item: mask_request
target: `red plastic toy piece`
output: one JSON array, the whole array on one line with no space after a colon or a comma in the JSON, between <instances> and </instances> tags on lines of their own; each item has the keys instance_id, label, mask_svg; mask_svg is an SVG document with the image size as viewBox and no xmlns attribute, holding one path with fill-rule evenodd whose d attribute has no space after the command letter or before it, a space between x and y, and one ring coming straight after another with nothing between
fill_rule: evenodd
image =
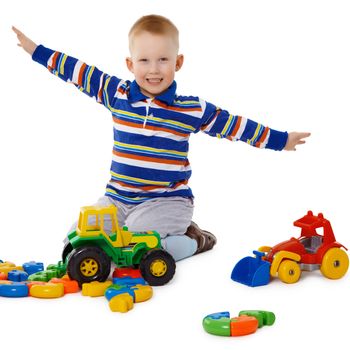
<instances>
[{"instance_id":1,"label":"red plastic toy piece","mask_svg":"<svg viewBox=\"0 0 350 350\"><path fill-rule=\"evenodd\" d=\"M112 277L115 278L129 277L134 278L143 278L139 269L127 268L116 268L113 273Z\"/></svg>"}]
</instances>

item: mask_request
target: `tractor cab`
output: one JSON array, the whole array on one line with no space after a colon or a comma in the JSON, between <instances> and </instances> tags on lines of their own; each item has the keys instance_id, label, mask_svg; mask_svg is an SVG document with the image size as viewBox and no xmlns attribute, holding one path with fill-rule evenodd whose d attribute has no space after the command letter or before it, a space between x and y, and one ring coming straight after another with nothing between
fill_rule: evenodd
<instances>
[{"instance_id":1,"label":"tractor cab","mask_svg":"<svg viewBox=\"0 0 350 350\"><path fill-rule=\"evenodd\" d=\"M133 235L125 229L119 229L117 222L117 209L115 206L103 207L86 206L81 208L76 232L79 237L90 237L103 236L112 243L113 247L120 247L127 246L130 242Z\"/></svg>"}]
</instances>

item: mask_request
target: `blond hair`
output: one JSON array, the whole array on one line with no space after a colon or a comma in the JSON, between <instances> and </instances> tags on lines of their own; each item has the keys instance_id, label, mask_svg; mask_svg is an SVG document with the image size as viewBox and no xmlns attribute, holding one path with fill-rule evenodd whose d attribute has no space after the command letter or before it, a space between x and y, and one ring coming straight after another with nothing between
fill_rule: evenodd
<instances>
[{"instance_id":1,"label":"blond hair","mask_svg":"<svg viewBox=\"0 0 350 350\"><path fill-rule=\"evenodd\" d=\"M129 39L129 47L131 45L133 38L142 32L148 32L152 34L161 35L168 35L172 37L178 49L179 46L179 32L177 28L168 18L158 15L151 15L143 16L137 20L131 28L128 35Z\"/></svg>"}]
</instances>

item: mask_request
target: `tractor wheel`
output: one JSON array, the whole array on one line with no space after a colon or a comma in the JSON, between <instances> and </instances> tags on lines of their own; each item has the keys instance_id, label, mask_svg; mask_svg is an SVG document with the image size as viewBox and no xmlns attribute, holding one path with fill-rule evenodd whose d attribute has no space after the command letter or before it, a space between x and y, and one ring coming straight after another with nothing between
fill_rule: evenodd
<instances>
[{"instance_id":1,"label":"tractor wheel","mask_svg":"<svg viewBox=\"0 0 350 350\"><path fill-rule=\"evenodd\" d=\"M345 275L348 269L349 265L349 259L347 253L343 250L339 248L332 248L327 251L323 257L322 262L320 269L322 274L326 277L330 279L339 279Z\"/></svg>"},{"instance_id":2,"label":"tractor wheel","mask_svg":"<svg viewBox=\"0 0 350 350\"><path fill-rule=\"evenodd\" d=\"M69 254L73 249L73 247L71 243L69 242L65 244L64 247L62 254L62 262L65 263L66 259Z\"/></svg>"},{"instance_id":3,"label":"tractor wheel","mask_svg":"<svg viewBox=\"0 0 350 350\"><path fill-rule=\"evenodd\" d=\"M140 263L140 269L141 273L144 278L150 285L155 286L159 286L163 285L167 283L172 279L175 272L176 266L175 262L173 258L169 253L164 250L160 249L154 249L145 253Z\"/></svg>"},{"instance_id":4,"label":"tractor wheel","mask_svg":"<svg viewBox=\"0 0 350 350\"><path fill-rule=\"evenodd\" d=\"M77 281L80 286L84 283L88 283L94 281L98 281L102 282L106 280L110 273L111 263L110 259L103 250L97 247L93 246L83 246L85 247L80 247L72 251L68 258L67 268L67 272L70 278Z\"/></svg>"},{"instance_id":5,"label":"tractor wheel","mask_svg":"<svg viewBox=\"0 0 350 350\"><path fill-rule=\"evenodd\" d=\"M278 276L279 278L282 282L290 284L295 283L299 280L301 274L301 270L299 265L294 261L290 260L285 260L281 262L281 263L278 270Z\"/></svg>"}]
</instances>

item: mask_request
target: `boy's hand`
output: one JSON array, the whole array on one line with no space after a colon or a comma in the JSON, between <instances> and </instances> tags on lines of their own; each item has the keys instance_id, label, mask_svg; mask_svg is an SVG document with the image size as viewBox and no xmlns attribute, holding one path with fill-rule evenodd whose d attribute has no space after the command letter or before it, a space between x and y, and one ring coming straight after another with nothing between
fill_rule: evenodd
<instances>
[{"instance_id":1,"label":"boy's hand","mask_svg":"<svg viewBox=\"0 0 350 350\"><path fill-rule=\"evenodd\" d=\"M35 50L37 46L34 42L23 34L23 33L13 26L12 25L12 29L16 34L19 41L18 46L22 47L25 51L31 55L32 55Z\"/></svg>"},{"instance_id":2,"label":"boy's hand","mask_svg":"<svg viewBox=\"0 0 350 350\"><path fill-rule=\"evenodd\" d=\"M288 135L288 137L286 145L285 144L284 150L291 151L295 151L297 145L304 144L305 142L304 138L308 137L312 134L311 133L301 132L290 132Z\"/></svg>"}]
</instances>

